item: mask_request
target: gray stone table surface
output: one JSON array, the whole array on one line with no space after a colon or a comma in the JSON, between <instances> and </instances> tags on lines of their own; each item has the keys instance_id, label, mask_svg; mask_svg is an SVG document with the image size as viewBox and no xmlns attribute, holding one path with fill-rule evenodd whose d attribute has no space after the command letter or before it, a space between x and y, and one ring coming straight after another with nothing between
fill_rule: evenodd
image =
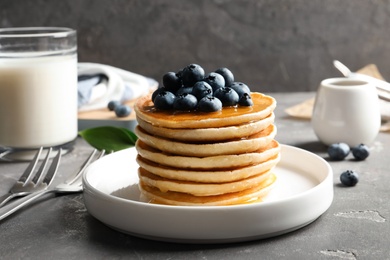
<instances>
[{"instance_id":1,"label":"gray stone table surface","mask_svg":"<svg viewBox=\"0 0 390 260\"><path fill-rule=\"evenodd\" d=\"M312 224L291 233L268 239L239 243L210 245L165 243L143 239L120 233L104 225L89 214L84 206L82 194L47 197L0 222L0 259L390 259L390 172L390 133L380 133L372 145L370 157L365 161L358 162L351 159L337 162L329 161L334 171L334 200L329 209ZM314 93L277 93L273 94L278 103L276 111L276 124L278 128L277 140L281 143L296 146L315 153L328 160L325 146L318 142L309 121L289 117L284 111L288 107L312 97ZM60 177L76 170L92 148L82 140L77 140L74 150L63 157L59 172ZM20 175L27 163L11 163L1 162L0 167L0 193L6 192ZM356 170L360 175L360 181L355 187L349 188L341 186L339 180L340 173L347 169Z\"/></svg>"}]
</instances>

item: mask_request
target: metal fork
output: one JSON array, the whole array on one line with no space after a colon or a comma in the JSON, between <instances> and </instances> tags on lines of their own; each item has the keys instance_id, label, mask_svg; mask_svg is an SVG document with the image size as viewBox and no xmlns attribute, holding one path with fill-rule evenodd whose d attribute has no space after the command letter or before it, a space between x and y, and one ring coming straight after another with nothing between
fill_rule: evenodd
<instances>
[{"instance_id":1,"label":"metal fork","mask_svg":"<svg viewBox=\"0 0 390 260\"><path fill-rule=\"evenodd\" d=\"M33 159L28 166L22 175L11 188L8 193L0 197L0 208L4 205L9 201L14 198L24 196L36 191L45 190L50 184L57 171L61 156L61 149L59 150L45 176L44 173L47 167L49 161L52 148L49 149L45 158L40 167L36 173L34 173L40 158L43 148L41 147L35 155Z\"/></svg>"},{"instance_id":2,"label":"metal fork","mask_svg":"<svg viewBox=\"0 0 390 260\"><path fill-rule=\"evenodd\" d=\"M48 189L32 193L29 195L1 208L0 209L0 221L7 217L13 213L37 200L39 198L46 194L53 193L74 193L83 191L82 182L82 175L85 170L90 164L95 156L97 150L95 149L81 167L76 174L64 182L54 187L50 187L53 185L50 185ZM102 157L106 153L103 149L97 157L96 160Z\"/></svg>"}]
</instances>

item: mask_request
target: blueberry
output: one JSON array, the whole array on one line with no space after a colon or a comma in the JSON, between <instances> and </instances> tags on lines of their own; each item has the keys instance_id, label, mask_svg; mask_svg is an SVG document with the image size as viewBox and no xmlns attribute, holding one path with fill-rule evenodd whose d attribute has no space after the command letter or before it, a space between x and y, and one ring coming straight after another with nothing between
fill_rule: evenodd
<instances>
[{"instance_id":1,"label":"blueberry","mask_svg":"<svg viewBox=\"0 0 390 260\"><path fill-rule=\"evenodd\" d=\"M195 109L197 105L197 99L194 95L185 93L177 96L176 96L173 104L173 108L176 110L183 111L190 111Z\"/></svg>"},{"instance_id":2,"label":"blueberry","mask_svg":"<svg viewBox=\"0 0 390 260\"><path fill-rule=\"evenodd\" d=\"M253 104L254 104L252 99L251 98L250 94L246 93L244 93L240 98L238 102L239 105L242 106L253 106Z\"/></svg>"},{"instance_id":3,"label":"blueberry","mask_svg":"<svg viewBox=\"0 0 390 260\"><path fill-rule=\"evenodd\" d=\"M193 87L182 87L177 90L175 94L178 95L187 94L191 94L193 90Z\"/></svg>"},{"instance_id":4,"label":"blueberry","mask_svg":"<svg viewBox=\"0 0 390 260\"><path fill-rule=\"evenodd\" d=\"M333 144L328 147L328 154L331 160L341 160L345 159L348 155L350 151L350 147L345 143L335 143L337 144Z\"/></svg>"},{"instance_id":5,"label":"blueberry","mask_svg":"<svg viewBox=\"0 0 390 260\"><path fill-rule=\"evenodd\" d=\"M203 81L199 81L193 86L192 91L192 95L193 95L199 100L206 96L212 96L213 92L212 88L207 82Z\"/></svg>"},{"instance_id":6,"label":"blueberry","mask_svg":"<svg viewBox=\"0 0 390 260\"><path fill-rule=\"evenodd\" d=\"M359 179L359 177L357 173L355 171L351 170L346 170L348 171L344 171L340 176L340 180L343 185L348 186L354 186L358 183Z\"/></svg>"},{"instance_id":7,"label":"blueberry","mask_svg":"<svg viewBox=\"0 0 390 260\"><path fill-rule=\"evenodd\" d=\"M162 92L158 93L154 100L154 106L158 109L164 110L168 110L172 108L174 103L175 95L172 93L168 91L160 91Z\"/></svg>"},{"instance_id":8,"label":"blueberry","mask_svg":"<svg viewBox=\"0 0 390 260\"><path fill-rule=\"evenodd\" d=\"M160 92L164 91L167 91L164 87L160 87L158 88L153 92L152 97L153 98L151 98L154 103L155 96L156 97Z\"/></svg>"},{"instance_id":9,"label":"blueberry","mask_svg":"<svg viewBox=\"0 0 390 260\"><path fill-rule=\"evenodd\" d=\"M129 106L125 105L120 105L115 108L115 113L117 117L125 117L129 115L130 115L131 111L131 108Z\"/></svg>"},{"instance_id":10,"label":"blueberry","mask_svg":"<svg viewBox=\"0 0 390 260\"><path fill-rule=\"evenodd\" d=\"M196 64L190 64L184 68L181 74L182 80L183 85L187 87L191 87L198 81L200 81L204 79L205 74L204 69L200 66Z\"/></svg>"},{"instance_id":11,"label":"blueberry","mask_svg":"<svg viewBox=\"0 0 390 260\"><path fill-rule=\"evenodd\" d=\"M120 106L121 104L121 102L119 101L113 100L109 102L107 106L110 111L114 111L116 107Z\"/></svg>"},{"instance_id":12,"label":"blueberry","mask_svg":"<svg viewBox=\"0 0 390 260\"><path fill-rule=\"evenodd\" d=\"M214 93L217 89L224 87L225 85L225 81L224 77L220 74L214 72L210 72L212 73L208 74L204 80L206 82L212 87Z\"/></svg>"},{"instance_id":13,"label":"blueberry","mask_svg":"<svg viewBox=\"0 0 390 260\"><path fill-rule=\"evenodd\" d=\"M205 96L207 97L203 97L198 103L198 110L202 112L213 112L218 111L222 109L222 102L218 99L212 96Z\"/></svg>"},{"instance_id":14,"label":"blueberry","mask_svg":"<svg viewBox=\"0 0 390 260\"><path fill-rule=\"evenodd\" d=\"M218 89L217 89L214 94L215 97L219 99L224 107L229 106L234 106L238 104L239 98L238 94L232 89L228 87L223 87Z\"/></svg>"},{"instance_id":15,"label":"blueberry","mask_svg":"<svg viewBox=\"0 0 390 260\"><path fill-rule=\"evenodd\" d=\"M180 69L182 70L179 70L176 74L177 77L181 80L182 80L182 76L183 72L184 69Z\"/></svg>"},{"instance_id":16,"label":"blueberry","mask_svg":"<svg viewBox=\"0 0 390 260\"><path fill-rule=\"evenodd\" d=\"M169 72L163 75L163 85L165 88L167 90L173 93L174 93L182 86L182 82L175 72Z\"/></svg>"},{"instance_id":17,"label":"blueberry","mask_svg":"<svg viewBox=\"0 0 390 260\"><path fill-rule=\"evenodd\" d=\"M223 76L223 77L225 81L225 86L230 86L234 81L234 76L232 72L227 68L220 68L215 71L215 72Z\"/></svg>"},{"instance_id":18,"label":"blueberry","mask_svg":"<svg viewBox=\"0 0 390 260\"><path fill-rule=\"evenodd\" d=\"M352 153L355 159L361 161L361 160L365 160L369 155L369 149L366 145L362 144L360 144L357 146L352 148Z\"/></svg>"},{"instance_id":19,"label":"blueberry","mask_svg":"<svg viewBox=\"0 0 390 260\"><path fill-rule=\"evenodd\" d=\"M232 84L227 87L229 87L235 90L241 99L241 96L245 93L250 94L250 92L251 92L249 87L245 84L241 82L233 82Z\"/></svg>"}]
</instances>

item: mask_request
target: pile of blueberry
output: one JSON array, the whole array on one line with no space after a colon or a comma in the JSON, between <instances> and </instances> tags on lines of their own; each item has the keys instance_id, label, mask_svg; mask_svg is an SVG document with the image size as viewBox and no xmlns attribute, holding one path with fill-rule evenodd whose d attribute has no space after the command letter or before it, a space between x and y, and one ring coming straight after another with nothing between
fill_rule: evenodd
<instances>
[{"instance_id":1,"label":"pile of blueberry","mask_svg":"<svg viewBox=\"0 0 390 260\"><path fill-rule=\"evenodd\" d=\"M348 144L344 143L337 143L329 146L328 151L329 158L333 160L339 160L337 161L343 160L352 152L353 157L358 161L365 160L369 155L369 149L365 144L360 144L354 147L350 148ZM340 176L340 180L343 185L348 186L354 186L358 183L359 179L358 172L351 170L347 170L342 172Z\"/></svg>"},{"instance_id":2,"label":"pile of blueberry","mask_svg":"<svg viewBox=\"0 0 390 260\"><path fill-rule=\"evenodd\" d=\"M233 73L228 68L221 68L206 75L204 69L200 66L196 64L190 64L178 72L169 72L163 75L163 86L159 88L153 93L152 98L155 107L160 110L192 111L209 112L220 111L222 107L233 106L252 106L253 102L250 95L250 89L246 84L239 82L235 82Z\"/></svg>"}]
</instances>

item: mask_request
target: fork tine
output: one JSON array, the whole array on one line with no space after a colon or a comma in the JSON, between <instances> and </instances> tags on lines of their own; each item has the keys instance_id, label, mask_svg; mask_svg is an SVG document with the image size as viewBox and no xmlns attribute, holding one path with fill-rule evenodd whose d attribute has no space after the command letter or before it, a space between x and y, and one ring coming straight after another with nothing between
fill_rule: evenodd
<instances>
[{"instance_id":1,"label":"fork tine","mask_svg":"<svg viewBox=\"0 0 390 260\"><path fill-rule=\"evenodd\" d=\"M50 147L46 155L44 162L43 161L39 169L35 175L32 181L35 185L36 185L41 182L42 178L43 178L43 174L42 174L45 170L47 166L48 162L50 158L50 153L51 155L52 148ZM25 186L27 183L26 181Z\"/></svg>"},{"instance_id":2,"label":"fork tine","mask_svg":"<svg viewBox=\"0 0 390 260\"><path fill-rule=\"evenodd\" d=\"M43 149L43 147L40 147L40 148L35 155L33 159L28 166L22 175L19 179L18 182L25 183L29 182L31 179L33 175L34 170L39 160L41 153Z\"/></svg>"},{"instance_id":3,"label":"fork tine","mask_svg":"<svg viewBox=\"0 0 390 260\"><path fill-rule=\"evenodd\" d=\"M86 169L92 162L92 161L90 158L87 163L84 164L84 166L78 173L72 181L71 183L74 184L72 183L78 182L81 178L83 174ZM101 158L105 155L105 150L101 150L100 154L99 154L95 160L95 161ZM82 185L81 181L80 184L81 185Z\"/></svg>"},{"instance_id":4,"label":"fork tine","mask_svg":"<svg viewBox=\"0 0 390 260\"><path fill-rule=\"evenodd\" d=\"M72 184L77 178L81 171L82 172L83 172L87 166L91 163L92 159L95 155L97 151L97 149L94 149L85 162L81 165L79 170L77 171L75 175L74 175L68 179L66 181L67 184Z\"/></svg>"},{"instance_id":5,"label":"fork tine","mask_svg":"<svg viewBox=\"0 0 390 260\"><path fill-rule=\"evenodd\" d=\"M105 155L106 151L104 150L103 149L96 160L101 158Z\"/></svg>"},{"instance_id":6,"label":"fork tine","mask_svg":"<svg viewBox=\"0 0 390 260\"><path fill-rule=\"evenodd\" d=\"M52 162L42 182L49 186L53 180L55 175L56 175L60 162L62 153L62 149L60 148L58 151L57 155L53 158Z\"/></svg>"},{"instance_id":7,"label":"fork tine","mask_svg":"<svg viewBox=\"0 0 390 260\"><path fill-rule=\"evenodd\" d=\"M82 174L85 170L91 163L97 151L95 148L88 158L80 168L79 171L77 171L76 175L68 180L66 183L68 184L72 184L77 181ZM99 159L104 156L105 152L105 150L102 150L96 159L96 160Z\"/></svg>"},{"instance_id":8,"label":"fork tine","mask_svg":"<svg viewBox=\"0 0 390 260\"><path fill-rule=\"evenodd\" d=\"M23 196L33 192L34 191L44 190L48 188L57 172L60 161L61 155L62 153L60 148L57 155L53 159L49 169L46 171L52 150L50 147L45 158L37 172L33 174L37 165L41 153L43 148L40 148L27 168L18 181L14 185L8 193L0 197L0 208L13 198ZM31 182L31 178L33 179Z\"/></svg>"}]
</instances>

